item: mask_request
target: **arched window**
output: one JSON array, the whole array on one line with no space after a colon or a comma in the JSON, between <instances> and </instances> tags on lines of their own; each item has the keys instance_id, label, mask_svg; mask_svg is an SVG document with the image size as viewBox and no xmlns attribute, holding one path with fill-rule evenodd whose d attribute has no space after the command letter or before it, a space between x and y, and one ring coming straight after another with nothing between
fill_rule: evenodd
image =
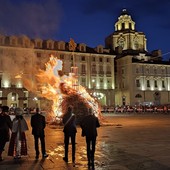
<instances>
[{"instance_id":1,"label":"arched window","mask_svg":"<svg viewBox=\"0 0 170 170\"><path fill-rule=\"evenodd\" d=\"M142 98L142 95L140 94L136 94L135 98Z\"/></svg>"}]
</instances>

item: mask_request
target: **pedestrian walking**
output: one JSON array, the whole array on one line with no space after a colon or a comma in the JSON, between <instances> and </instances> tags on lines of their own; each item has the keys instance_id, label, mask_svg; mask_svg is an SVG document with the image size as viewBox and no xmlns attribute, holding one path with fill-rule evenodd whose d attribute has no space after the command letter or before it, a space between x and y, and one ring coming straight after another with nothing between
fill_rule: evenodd
<instances>
[{"instance_id":1,"label":"pedestrian walking","mask_svg":"<svg viewBox=\"0 0 170 170\"><path fill-rule=\"evenodd\" d=\"M74 114L73 115L73 110L71 106L69 106L67 112L64 114L63 119L64 128L63 130L64 134L64 138L65 152L65 156L63 158L64 161L67 162L68 162L68 150L69 140L71 137L72 151L72 162L75 163L75 152L76 146L75 148L76 142L76 135L77 131L76 126L76 118Z\"/></svg>"},{"instance_id":2,"label":"pedestrian walking","mask_svg":"<svg viewBox=\"0 0 170 170\"><path fill-rule=\"evenodd\" d=\"M87 152L88 166L94 166L94 159L96 143L97 133L97 128L100 127L99 121L97 117L92 113L92 109L90 108L88 111L88 113L83 119L80 124L80 125L82 129L82 134L83 138L85 135L86 139L86 146Z\"/></svg>"},{"instance_id":3,"label":"pedestrian walking","mask_svg":"<svg viewBox=\"0 0 170 170\"><path fill-rule=\"evenodd\" d=\"M8 142L10 138L10 130L12 127L12 122L9 115L8 116L9 108L8 106L3 106L1 107L0 108L0 161L2 161L3 160L2 155L2 151L3 153L6 142Z\"/></svg>"},{"instance_id":4,"label":"pedestrian walking","mask_svg":"<svg viewBox=\"0 0 170 170\"><path fill-rule=\"evenodd\" d=\"M46 154L45 143L45 132L44 130L46 126L45 116L41 115L40 113L40 109L38 108L36 108L36 111L35 115L32 115L31 119L32 133L34 137L34 144L36 153L36 157L34 158L38 159L39 157L40 152L39 151L39 139L41 143L41 149L42 157L44 158L48 157L48 154Z\"/></svg>"},{"instance_id":5,"label":"pedestrian walking","mask_svg":"<svg viewBox=\"0 0 170 170\"><path fill-rule=\"evenodd\" d=\"M13 156L15 160L16 159L20 159L22 155L23 156L26 156L27 154L27 144L25 132L26 131L28 130L28 126L26 121L23 116L23 110L20 108L15 108L14 112L15 114L15 118L13 119L11 139L10 140L8 152L8 156Z\"/></svg>"}]
</instances>

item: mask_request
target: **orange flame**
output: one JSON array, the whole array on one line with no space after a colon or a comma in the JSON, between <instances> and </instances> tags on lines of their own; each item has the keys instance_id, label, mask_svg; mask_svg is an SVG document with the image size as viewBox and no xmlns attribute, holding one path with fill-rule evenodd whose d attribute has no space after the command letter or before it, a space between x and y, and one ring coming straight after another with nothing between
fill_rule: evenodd
<instances>
[{"instance_id":1,"label":"orange flame","mask_svg":"<svg viewBox=\"0 0 170 170\"><path fill-rule=\"evenodd\" d=\"M62 69L62 61L51 55L50 60L44 65L46 66L46 70L39 70L39 75L38 73L37 77L39 84L39 88L41 92L41 96L46 98L49 100L53 101L52 107L53 113L55 116L60 117L62 114L61 102L63 101L63 97L66 95L69 95L75 93L79 95L87 102L90 107L92 107L95 114L95 115L99 115L98 114L99 107L97 101L92 97L90 95L83 86L79 85L78 88L73 87L73 82L77 82L77 79L75 75L74 77L74 73L70 73L69 76L64 75L62 76L59 75L59 71L63 70Z\"/></svg>"}]
</instances>

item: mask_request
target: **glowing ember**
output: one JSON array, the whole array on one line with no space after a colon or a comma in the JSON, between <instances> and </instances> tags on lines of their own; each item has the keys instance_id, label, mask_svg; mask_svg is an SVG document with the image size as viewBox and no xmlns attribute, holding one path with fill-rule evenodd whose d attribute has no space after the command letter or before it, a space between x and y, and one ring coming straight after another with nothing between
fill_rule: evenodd
<instances>
[{"instance_id":1,"label":"glowing ember","mask_svg":"<svg viewBox=\"0 0 170 170\"><path fill-rule=\"evenodd\" d=\"M98 116L99 110L99 106L96 100L87 92L85 88L80 85L76 89L74 86L74 82L77 82L77 79L74 73L70 73L69 76L64 75L62 76L59 75L59 71L63 70L62 69L62 61L51 55L50 60L45 64L46 66L46 70L39 70L37 77L39 84L39 88L41 92L41 96L46 98L49 100L53 101L52 108L53 116L55 116L60 117L65 111L68 106L64 106L65 100L69 101L69 97L73 97L72 98L74 101L71 102L75 102L75 100L78 100L85 104L87 107L91 107L96 115L97 116Z\"/></svg>"}]
</instances>

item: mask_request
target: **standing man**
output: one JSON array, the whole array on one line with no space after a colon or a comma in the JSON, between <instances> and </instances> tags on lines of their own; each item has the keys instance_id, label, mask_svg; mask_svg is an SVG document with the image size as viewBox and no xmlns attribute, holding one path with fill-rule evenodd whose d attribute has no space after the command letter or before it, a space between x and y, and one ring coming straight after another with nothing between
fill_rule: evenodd
<instances>
[{"instance_id":1,"label":"standing man","mask_svg":"<svg viewBox=\"0 0 170 170\"><path fill-rule=\"evenodd\" d=\"M34 137L34 143L35 145L36 157L34 158L38 159L39 157L39 138L41 143L41 147L42 157L45 158L49 156L46 154L45 145L45 135L44 131L46 124L45 120L45 116L41 115L39 109L40 108L36 108L36 112L35 115L32 116L31 119L32 133Z\"/></svg>"},{"instance_id":2,"label":"standing man","mask_svg":"<svg viewBox=\"0 0 170 170\"><path fill-rule=\"evenodd\" d=\"M75 146L76 142L75 141L77 129L76 128L76 120L75 116L72 112L72 107L69 106L67 111L64 115L63 118L64 130L63 128L64 136L65 152L65 157L62 159L66 162L68 162L68 152L69 138L71 138L72 148L72 162L75 163Z\"/></svg>"},{"instance_id":3,"label":"standing man","mask_svg":"<svg viewBox=\"0 0 170 170\"><path fill-rule=\"evenodd\" d=\"M9 115L8 116L9 108L8 106L2 106L0 109L0 161L2 161L3 160L2 155L2 151L3 153L6 142L8 142L10 137L10 130L12 127L12 122Z\"/></svg>"},{"instance_id":4,"label":"standing man","mask_svg":"<svg viewBox=\"0 0 170 170\"><path fill-rule=\"evenodd\" d=\"M82 129L82 136L85 136L86 138L87 153L88 165L89 167L90 165L94 166L94 158L96 142L97 132L97 128L100 127L99 121L97 117L92 113L92 109L90 108L89 107L88 113L84 118L81 123L80 125Z\"/></svg>"}]
</instances>

